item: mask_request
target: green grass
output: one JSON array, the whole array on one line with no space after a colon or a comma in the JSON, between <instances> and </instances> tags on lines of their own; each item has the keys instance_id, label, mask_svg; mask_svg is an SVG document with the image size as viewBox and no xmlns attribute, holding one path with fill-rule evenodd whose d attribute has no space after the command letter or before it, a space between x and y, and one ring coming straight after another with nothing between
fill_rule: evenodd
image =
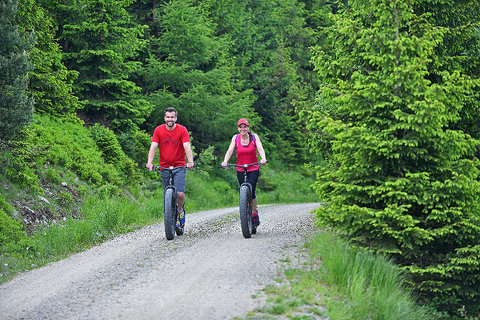
<instances>
[{"instance_id":1,"label":"green grass","mask_svg":"<svg viewBox=\"0 0 480 320\"><path fill-rule=\"evenodd\" d=\"M159 201L154 197L136 199L129 197L106 197L90 196L83 204L81 209L82 215L81 219L70 218L65 221L59 221L46 225L40 226L36 232L21 241L29 240L25 244L21 242L11 243L0 250L0 283L10 279L19 272L41 266L49 262L58 260L91 247L96 244L114 237L119 234L135 230L143 226L158 222L163 216L163 200Z\"/></svg>"},{"instance_id":2,"label":"green grass","mask_svg":"<svg viewBox=\"0 0 480 320\"><path fill-rule=\"evenodd\" d=\"M436 319L435 312L426 307L419 306L408 289L404 285L404 279L398 267L383 257L356 250L338 237L327 232L322 232L317 234L307 243L309 258L300 268L289 268L284 271L284 278L277 283L266 288L267 304L262 308L250 313L246 319L273 319L281 316L288 319L316 319L315 315L334 320L413 320Z\"/></svg>"}]
</instances>

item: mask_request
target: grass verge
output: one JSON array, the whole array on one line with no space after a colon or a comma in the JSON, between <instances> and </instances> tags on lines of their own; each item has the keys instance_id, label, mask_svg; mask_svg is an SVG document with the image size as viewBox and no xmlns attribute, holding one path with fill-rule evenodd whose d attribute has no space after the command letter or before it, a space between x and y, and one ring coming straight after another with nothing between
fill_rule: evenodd
<instances>
[{"instance_id":1,"label":"grass verge","mask_svg":"<svg viewBox=\"0 0 480 320\"><path fill-rule=\"evenodd\" d=\"M267 303L263 308L255 310L248 314L246 319L298 319L361 320L369 319L374 320L416 320L437 319L434 311L429 308L418 305L411 293L404 285L404 278L398 267L382 256L376 256L366 252L356 250L339 237L327 232L320 232L311 238L307 243L309 259L300 267L286 269L283 277L279 279L277 284L269 286L264 290L268 296Z\"/></svg>"}]
</instances>

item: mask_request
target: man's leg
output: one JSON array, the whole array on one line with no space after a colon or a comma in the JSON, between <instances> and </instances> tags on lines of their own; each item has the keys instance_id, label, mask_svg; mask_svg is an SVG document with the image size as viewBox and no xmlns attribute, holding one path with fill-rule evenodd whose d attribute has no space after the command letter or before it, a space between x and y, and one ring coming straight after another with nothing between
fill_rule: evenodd
<instances>
[{"instance_id":1,"label":"man's leg","mask_svg":"<svg viewBox=\"0 0 480 320\"><path fill-rule=\"evenodd\" d=\"M183 192L177 192L177 211L180 211L183 207L185 200L185 193Z\"/></svg>"}]
</instances>

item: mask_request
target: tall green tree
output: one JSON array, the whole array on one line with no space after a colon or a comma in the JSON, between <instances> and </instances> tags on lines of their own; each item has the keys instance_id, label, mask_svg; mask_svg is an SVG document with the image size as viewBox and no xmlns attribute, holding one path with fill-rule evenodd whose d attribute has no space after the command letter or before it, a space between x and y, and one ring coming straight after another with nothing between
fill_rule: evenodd
<instances>
[{"instance_id":1,"label":"tall green tree","mask_svg":"<svg viewBox=\"0 0 480 320\"><path fill-rule=\"evenodd\" d=\"M85 1L79 0L77 4L69 7L79 14L73 20L65 22L61 29L63 30L61 37L65 44L65 60L68 68L78 71L79 76L74 85L76 95L84 102L84 106L78 115L88 123L98 122L117 131L134 131L138 129L139 124L143 123L151 111L151 105L140 94L141 89L129 78L142 66L135 60L138 50L144 45L143 36L143 27L134 22L126 10L127 6L131 4L133 0L99 0Z\"/></svg>"},{"instance_id":2,"label":"tall green tree","mask_svg":"<svg viewBox=\"0 0 480 320\"><path fill-rule=\"evenodd\" d=\"M18 27L15 23L15 15L17 11L17 0L0 1L0 42L2 45L0 47L0 139L4 140L14 137L22 128L30 123L33 113L33 98L27 92L29 80L28 73L32 70L32 66L29 60L29 53L32 49L33 39L29 36L24 36L19 33Z\"/></svg>"},{"instance_id":3,"label":"tall green tree","mask_svg":"<svg viewBox=\"0 0 480 320\"><path fill-rule=\"evenodd\" d=\"M304 3L296 0L254 1L224 0L206 0L201 2L212 20L217 25L216 35L225 39L228 44L226 49L235 69L236 86L245 90L253 90L255 101L252 106L262 119L257 127L266 141L267 148L289 162L301 161L306 157L305 138L303 131L303 125L299 120L296 109L313 101L316 90L310 59L311 54L307 47L315 43L312 30L305 25L306 10Z\"/></svg>"},{"instance_id":4,"label":"tall green tree","mask_svg":"<svg viewBox=\"0 0 480 320\"><path fill-rule=\"evenodd\" d=\"M41 114L48 114L56 117L72 119L76 118L76 112L79 107L78 99L73 93L72 82L78 74L74 71L67 70L62 61L63 56L56 38L54 22L46 10L35 0L20 0L18 10L16 16L20 31L27 32L34 32L35 36L35 46L32 50L30 56L34 69L30 74L30 80L29 89L35 100L34 108L36 113Z\"/></svg>"},{"instance_id":5,"label":"tall green tree","mask_svg":"<svg viewBox=\"0 0 480 320\"><path fill-rule=\"evenodd\" d=\"M414 2L414 9L417 14L424 14L431 23L444 29L445 33L443 40L436 48L436 53L431 62L429 79L436 83L442 81L442 76L437 74L443 70L447 70L451 72L458 70L475 80L476 92L480 91L480 14L480 1L476 0L454 1L450 0L432 1L430 0ZM480 95L475 95L465 96L463 104L464 106L460 112L461 119L455 124L455 128L458 128L470 134L476 138L480 138Z\"/></svg>"},{"instance_id":6,"label":"tall green tree","mask_svg":"<svg viewBox=\"0 0 480 320\"><path fill-rule=\"evenodd\" d=\"M315 65L325 85L322 101L335 108L319 125L319 129L331 136L335 166L319 171L316 189L327 204L316 212L317 218L324 224L346 233L352 239L377 251L391 255L410 276L411 284L427 302L433 302L438 309L449 313L452 318L461 318L459 309L464 308L466 314L475 315L480 312L478 286L480 279L480 205L479 160L473 156L479 142L461 131L450 129L458 120L466 96L473 95L471 79L457 71L436 71L441 80L433 84L428 67L434 58L435 50L444 37L446 30L433 26L421 16L415 15L409 1L370 0L351 2L338 13L335 26L329 29L330 45L316 48Z\"/></svg>"},{"instance_id":7,"label":"tall green tree","mask_svg":"<svg viewBox=\"0 0 480 320\"><path fill-rule=\"evenodd\" d=\"M201 149L213 145L221 148L223 153L226 148L223 144L227 142L236 129L236 121L242 117L256 118L251 106L253 100L250 90L238 91L235 85L233 69L230 60L224 49L227 44L224 39L215 35L215 24L207 18L203 9L192 1L183 0L170 2L161 6L155 11L158 36L153 35L150 40L153 50L143 75L146 83L146 88L152 102L156 106L145 129L150 130L163 122L165 107L173 106L179 110L179 122L186 125L188 129L192 131L195 145Z\"/></svg>"}]
</instances>

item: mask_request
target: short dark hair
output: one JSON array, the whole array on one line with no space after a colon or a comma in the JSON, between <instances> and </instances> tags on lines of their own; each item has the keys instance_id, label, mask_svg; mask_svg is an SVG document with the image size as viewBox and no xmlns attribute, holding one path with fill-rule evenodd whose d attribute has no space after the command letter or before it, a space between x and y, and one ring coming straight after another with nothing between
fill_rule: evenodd
<instances>
[{"instance_id":1,"label":"short dark hair","mask_svg":"<svg viewBox=\"0 0 480 320\"><path fill-rule=\"evenodd\" d=\"M169 108L165 109L165 113L163 114L166 114L168 112L175 112L175 115L178 116L178 113L176 109L172 107L167 107Z\"/></svg>"}]
</instances>

